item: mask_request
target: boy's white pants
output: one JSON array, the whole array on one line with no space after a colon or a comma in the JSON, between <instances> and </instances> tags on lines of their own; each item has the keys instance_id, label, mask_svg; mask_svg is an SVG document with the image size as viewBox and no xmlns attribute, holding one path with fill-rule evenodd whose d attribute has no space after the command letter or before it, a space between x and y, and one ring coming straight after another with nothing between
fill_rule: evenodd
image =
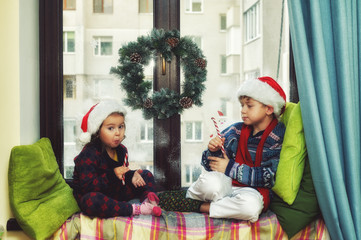
<instances>
[{"instance_id":1,"label":"boy's white pants","mask_svg":"<svg viewBox=\"0 0 361 240\"><path fill-rule=\"evenodd\" d=\"M190 186L185 197L202 201L211 202L210 205L209 215L213 218L230 218L242 220L248 220L252 222L256 222L263 208L263 197L257 190L249 187L232 187L232 179L223 173L212 171L214 172L208 172L201 174L197 181Z\"/></svg>"}]
</instances>

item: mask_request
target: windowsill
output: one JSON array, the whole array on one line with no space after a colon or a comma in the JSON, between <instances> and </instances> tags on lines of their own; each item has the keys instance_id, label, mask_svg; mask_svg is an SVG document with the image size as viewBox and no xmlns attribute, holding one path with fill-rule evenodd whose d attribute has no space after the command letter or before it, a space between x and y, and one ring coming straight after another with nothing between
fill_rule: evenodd
<instances>
[{"instance_id":1,"label":"windowsill","mask_svg":"<svg viewBox=\"0 0 361 240\"><path fill-rule=\"evenodd\" d=\"M185 143L203 143L203 140L185 140Z\"/></svg>"},{"instance_id":2,"label":"windowsill","mask_svg":"<svg viewBox=\"0 0 361 240\"><path fill-rule=\"evenodd\" d=\"M245 41L245 45L247 45L261 38L261 36L258 36L254 38L253 39L246 42Z\"/></svg>"}]
</instances>

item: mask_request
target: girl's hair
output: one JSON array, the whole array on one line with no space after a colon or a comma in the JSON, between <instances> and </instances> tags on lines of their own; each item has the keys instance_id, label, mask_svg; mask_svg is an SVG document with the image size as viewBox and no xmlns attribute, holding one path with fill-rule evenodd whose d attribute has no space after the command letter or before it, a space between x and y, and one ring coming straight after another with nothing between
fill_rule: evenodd
<instances>
[{"instance_id":1,"label":"girl's hair","mask_svg":"<svg viewBox=\"0 0 361 240\"><path fill-rule=\"evenodd\" d=\"M103 144L101 140L100 141L100 137L99 133L101 128L103 124L103 122L99 127L97 131L93 134L92 133L91 138L89 144L94 144L92 145L101 146L102 148L102 152L104 149ZM125 114L122 112L113 112L106 117L108 117L114 114L117 114L121 116L125 117ZM103 121L104 122L105 118Z\"/></svg>"}]
</instances>

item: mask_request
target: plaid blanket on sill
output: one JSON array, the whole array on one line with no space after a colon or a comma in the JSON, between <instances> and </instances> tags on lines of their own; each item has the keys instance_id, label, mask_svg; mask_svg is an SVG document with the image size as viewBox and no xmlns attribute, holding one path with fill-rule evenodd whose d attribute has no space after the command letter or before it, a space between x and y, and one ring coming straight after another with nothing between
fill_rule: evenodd
<instances>
[{"instance_id":1,"label":"plaid blanket on sill","mask_svg":"<svg viewBox=\"0 0 361 240\"><path fill-rule=\"evenodd\" d=\"M211 218L206 214L186 212L182 212L164 211L160 217L141 215L133 217L117 217L105 219L94 218L92 219L82 214L76 214L67 220L57 232L53 235L52 239L60 240L79 239L89 240L132 239L136 240L145 239L157 240L160 239L177 239L181 240L192 239L249 239L256 240L275 239L284 240L288 239L287 235L282 229L275 214L270 211L263 213L258 221L254 223L228 219L217 219ZM317 219L291 239L293 240L300 239L330 239L328 232L322 219Z\"/></svg>"}]
</instances>

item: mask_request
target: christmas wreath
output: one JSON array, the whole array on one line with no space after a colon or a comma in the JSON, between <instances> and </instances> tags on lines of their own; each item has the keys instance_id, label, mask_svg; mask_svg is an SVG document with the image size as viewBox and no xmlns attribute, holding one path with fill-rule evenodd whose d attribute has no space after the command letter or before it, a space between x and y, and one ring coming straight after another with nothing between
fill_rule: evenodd
<instances>
[{"instance_id":1,"label":"christmas wreath","mask_svg":"<svg viewBox=\"0 0 361 240\"><path fill-rule=\"evenodd\" d=\"M168 118L173 115L182 113L184 109L188 109L194 105L198 106L202 106L201 96L205 88L204 83L206 79L206 60L202 52L194 42L188 37L181 37L178 30L165 31L162 29L153 29L149 36L139 36L136 41L127 43L119 49L119 65L111 68L111 73L119 76L121 80L121 86L126 92L125 104L133 109L142 109L144 118L147 119L153 118L163 119ZM152 58L162 57L166 61L170 62L173 55L179 58L184 74L184 81L181 94L167 88L163 88L158 91L151 91L153 85L151 81L145 80L144 67L149 63Z\"/></svg>"}]
</instances>

